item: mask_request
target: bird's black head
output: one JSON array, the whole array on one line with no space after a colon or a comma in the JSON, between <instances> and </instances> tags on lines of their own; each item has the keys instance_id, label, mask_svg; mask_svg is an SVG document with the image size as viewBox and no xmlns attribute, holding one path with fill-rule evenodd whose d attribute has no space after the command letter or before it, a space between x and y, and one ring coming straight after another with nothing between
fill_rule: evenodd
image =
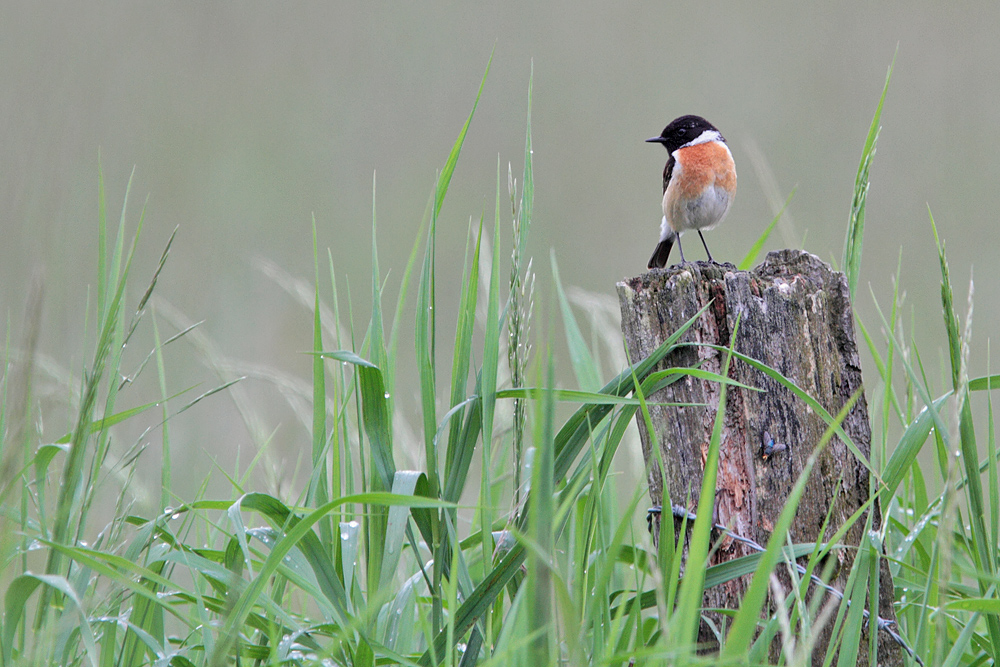
<instances>
[{"instance_id":1,"label":"bird's black head","mask_svg":"<svg viewBox=\"0 0 1000 667\"><path fill-rule=\"evenodd\" d=\"M718 131L714 126L702 117L694 115L686 115L675 119L666 126L660 136L651 138L645 141L663 144L670 153L701 136L706 131ZM723 140L720 133L719 139Z\"/></svg>"}]
</instances>

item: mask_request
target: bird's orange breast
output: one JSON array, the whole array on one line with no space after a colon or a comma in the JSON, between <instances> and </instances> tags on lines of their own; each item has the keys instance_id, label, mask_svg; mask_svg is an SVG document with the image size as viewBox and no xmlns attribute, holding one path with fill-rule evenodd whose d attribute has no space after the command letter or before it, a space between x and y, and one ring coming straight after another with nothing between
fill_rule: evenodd
<instances>
[{"instance_id":1,"label":"bird's orange breast","mask_svg":"<svg viewBox=\"0 0 1000 667\"><path fill-rule=\"evenodd\" d=\"M677 194L684 199L695 198L707 188L713 185L723 188L731 193L736 190L736 174L735 167L730 150L722 143L715 140L678 149L675 157L682 170ZM679 174L675 173L675 180Z\"/></svg>"}]
</instances>

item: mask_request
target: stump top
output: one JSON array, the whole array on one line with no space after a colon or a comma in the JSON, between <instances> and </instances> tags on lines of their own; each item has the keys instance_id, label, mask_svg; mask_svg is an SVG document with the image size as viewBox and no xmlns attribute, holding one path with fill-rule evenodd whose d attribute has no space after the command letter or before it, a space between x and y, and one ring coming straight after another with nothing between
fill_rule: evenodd
<instances>
[{"instance_id":1,"label":"stump top","mask_svg":"<svg viewBox=\"0 0 1000 667\"><path fill-rule=\"evenodd\" d=\"M825 284L833 280L847 280L842 273L834 271L831 266L815 255L799 249L785 249L769 252L763 262L748 272L760 278L767 278L784 275L800 277L817 284ZM702 261L675 265L662 269L653 269L638 276L624 279L618 283L618 288L627 287L637 292L660 289L688 278L693 280L693 272L699 273L702 280L722 279L728 273L735 273L739 271L733 263L713 263Z\"/></svg>"}]
</instances>

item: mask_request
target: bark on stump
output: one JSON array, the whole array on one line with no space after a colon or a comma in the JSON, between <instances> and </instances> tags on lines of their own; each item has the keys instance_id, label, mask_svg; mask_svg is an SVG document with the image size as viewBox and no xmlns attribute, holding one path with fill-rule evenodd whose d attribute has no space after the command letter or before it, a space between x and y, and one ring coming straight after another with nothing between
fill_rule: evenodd
<instances>
[{"instance_id":1,"label":"bark on stump","mask_svg":"<svg viewBox=\"0 0 1000 667\"><path fill-rule=\"evenodd\" d=\"M698 263L658 270L618 283L623 332L633 362L644 358L710 301L712 305L680 340L727 347L738 316L740 320L734 349L779 371L834 415L862 385L847 279L814 256L796 249L769 253L764 263L750 272L737 271L733 265ZM722 434L714 521L764 546L811 451L826 430L826 423L795 395L753 367L733 359L729 377L763 392L728 389ZM696 509L710 437L719 401L719 385L688 377L647 398L652 402L704 404L696 407L649 406L665 469L670 498L663 499L663 481L642 416L637 415L653 504L663 504L667 518L671 502ZM814 468L790 530L793 542L827 541L869 497L869 473L839 438L833 437ZM721 373L723 354L706 346L680 347L665 358L660 367L694 367ZM862 395L841 426L867 459L870 452L871 430L866 401ZM704 607L737 608L750 576L705 591ZM883 558L880 570L880 597L875 614L893 620L891 575ZM883 633L879 637L879 665L903 665L900 648ZM751 553L746 545L728 538L712 557L711 565ZM839 571L830 584L843 592L855 554L838 549ZM764 459L763 440L765 431L788 448ZM860 544L866 520L856 522L843 541L851 545ZM814 653L814 664L822 664L830 623ZM866 632L857 664L868 665ZM832 504L832 517L825 535L819 533ZM881 510L875 504L873 526L881 525ZM711 640L703 623L701 639ZM772 660L778 647L777 639L771 646Z\"/></svg>"}]
</instances>

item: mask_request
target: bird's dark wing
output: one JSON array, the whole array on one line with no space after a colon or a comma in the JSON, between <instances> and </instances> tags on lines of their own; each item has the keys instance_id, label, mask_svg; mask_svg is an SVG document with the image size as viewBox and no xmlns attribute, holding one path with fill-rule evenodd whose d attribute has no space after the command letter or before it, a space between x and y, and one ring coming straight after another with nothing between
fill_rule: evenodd
<instances>
[{"instance_id":1,"label":"bird's dark wing","mask_svg":"<svg viewBox=\"0 0 1000 667\"><path fill-rule=\"evenodd\" d=\"M665 193L669 184L672 174L673 169L675 164L675 158L671 154L665 166L663 174L663 193Z\"/></svg>"},{"instance_id":2,"label":"bird's dark wing","mask_svg":"<svg viewBox=\"0 0 1000 667\"><path fill-rule=\"evenodd\" d=\"M656 268L663 268L666 266L672 246L677 238L676 234L672 233L658 243L648 263L647 268L651 269ZM666 193L672 174L673 169L676 161L671 153L663 172L663 193Z\"/></svg>"}]
</instances>

